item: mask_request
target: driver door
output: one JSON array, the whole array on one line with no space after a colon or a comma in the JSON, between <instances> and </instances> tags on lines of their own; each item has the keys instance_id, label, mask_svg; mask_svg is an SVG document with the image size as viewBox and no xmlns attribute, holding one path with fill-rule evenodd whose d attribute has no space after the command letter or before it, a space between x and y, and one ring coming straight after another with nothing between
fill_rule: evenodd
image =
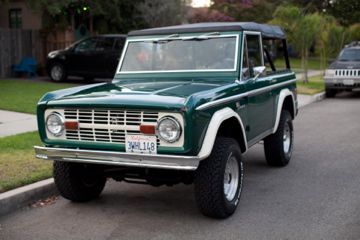
<instances>
[{"instance_id":1,"label":"driver door","mask_svg":"<svg viewBox=\"0 0 360 240\"><path fill-rule=\"evenodd\" d=\"M248 113L247 121L248 125L246 129L248 141L255 143L271 131L273 127L274 111L274 100L271 92L268 88L271 84L271 78L267 77L264 66L263 51L262 47L261 34L256 32L245 32L244 39L242 74L242 79L245 83L246 89L249 94L247 98Z\"/></svg>"}]
</instances>

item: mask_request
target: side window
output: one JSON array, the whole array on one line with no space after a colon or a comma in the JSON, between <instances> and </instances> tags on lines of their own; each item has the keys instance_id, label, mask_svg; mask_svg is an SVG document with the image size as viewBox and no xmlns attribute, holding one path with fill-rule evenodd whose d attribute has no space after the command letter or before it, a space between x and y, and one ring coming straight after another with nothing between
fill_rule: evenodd
<instances>
[{"instance_id":1,"label":"side window","mask_svg":"<svg viewBox=\"0 0 360 240\"><path fill-rule=\"evenodd\" d=\"M115 52L116 51L121 51L123 49L125 42L125 38L118 38L120 39L116 39L114 47Z\"/></svg>"},{"instance_id":2,"label":"side window","mask_svg":"<svg viewBox=\"0 0 360 240\"><path fill-rule=\"evenodd\" d=\"M99 38L96 45L96 51L111 51L113 46L114 40L114 38Z\"/></svg>"},{"instance_id":3,"label":"side window","mask_svg":"<svg viewBox=\"0 0 360 240\"><path fill-rule=\"evenodd\" d=\"M9 12L9 28L16 28L21 29L22 27L22 10L20 9L10 9Z\"/></svg>"},{"instance_id":4,"label":"side window","mask_svg":"<svg viewBox=\"0 0 360 240\"><path fill-rule=\"evenodd\" d=\"M286 58L287 54L286 45L284 45L284 40L278 39L263 39L264 58L267 71L267 75L275 74L281 72L287 71L288 70L286 64Z\"/></svg>"},{"instance_id":5,"label":"side window","mask_svg":"<svg viewBox=\"0 0 360 240\"><path fill-rule=\"evenodd\" d=\"M249 34L245 36L244 41L243 61L242 74L243 79L247 79L254 76L254 71L252 70L256 67L263 66L263 55L261 51L261 48L260 35L251 35Z\"/></svg>"},{"instance_id":6,"label":"side window","mask_svg":"<svg viewBox=\"0 0 360 240\"><path fill-rule=\"evenodd\" d=\"M75 51L76 52L85 52L94 51L96 46L96 41L97 43L96 39L92 38L88 39L87 39L81 42L76 46Z\"/></svg>"}]
</instances>

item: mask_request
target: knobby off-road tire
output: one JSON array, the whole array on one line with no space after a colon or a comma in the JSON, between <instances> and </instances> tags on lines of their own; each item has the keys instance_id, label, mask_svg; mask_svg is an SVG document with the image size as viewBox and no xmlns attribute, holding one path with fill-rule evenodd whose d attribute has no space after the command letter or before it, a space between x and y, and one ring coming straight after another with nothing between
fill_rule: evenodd
<instances>
[{"instance_id":1,"label":"knobby off-road tire","mask_svg":"<svg viewBox=\"0 0 360 240\"><path fill-rule=\"evenodd\" d=\"M101 193L104 188L106 181L106 177L101 174L96 168L95 166L75 163L61 162L55 161L53 173L56 187L57 187L61 195L65 198L75 202L85 202L97 198Z\"/></svg>"},{"instance_id":2,"label":"knobby off-road tire","mask_svg":"<svg viewBox=\"0 0 360 240\"><path fill-rule=\"evenodd\" d=\"M61 82L66 80L67 78L67 73L63 64L59 62L55 62L53 63L52 63L49 69L49 70L48 74L52 81L57 82Z\"/></svg>"},{"instance_id":3,"label":"knobby off-road tire","mask_svg":"<svg viewBox=\"0 0 360 240\"><path fill-rule=\"evenodd\" d=\"M195 187L195 197L199 210L206 216L217 218L226 218L234 213L238 205L242 189L243 179L243 167L241 159L241 152L237 141L231 138L218 137L215 142L211 155L206 159L202 161L195 173L195 177L194 181Z\"/></svg>"},{"instance_id":4,"label":"knobby off-road tire","mask_svg":"<svg viewBox=\"0 0 360 240\"><path fill-rule=\"evenodd\" d=\"M335 89L326 88L325 90L325 94L326 98L331 98L335 97L335 96L337 92L337 90Z\"/></svg>"},{"instance_id":5,"label":"knobby off-road tire","mask_svg":"<svg viewBox=\"0 0 360 240\"><path fill-rule=\"evenodd\" d=\"M286 166L289 162L292 156L294 136L292 118L289 112L284 109L281 113L279 124L276 132L269 136L264 139L264 147L266 159L268 165L273 166L281 167Z\"/></svg>"}]
</instances>

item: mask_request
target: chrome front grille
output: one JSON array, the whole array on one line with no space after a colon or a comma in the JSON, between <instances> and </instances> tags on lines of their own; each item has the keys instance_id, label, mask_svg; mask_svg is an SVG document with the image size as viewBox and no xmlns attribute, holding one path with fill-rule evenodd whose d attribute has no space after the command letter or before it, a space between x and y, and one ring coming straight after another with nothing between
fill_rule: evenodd
<instances>
[{"instance_id":1,"label":"chrome front grille","mask_svg":"<svg viewBox=\"0 0 360 240\"><path fill-rule=\"evenodd\" d=\"M125 144L125 134L140 134L140 124L156 125L158 118L158 113L149 111L127 110L119 110L111 109L107 110L99 109L65 109L64 112L65 121L77 121L79 124L79 129L75 130L66 130L66 139L70 140L81 141L104 142ZM159 146L159 139L158 144Z\"/></svg>"},{"instance_id":2,"label":"chrome front grille","mask_svg":"<svg viewBox=\"0 0 360 240\"><path fill-rule=\"evenodd\" d=\"M340 77L360 77L360 70L356 69L341 69L339 70L335 70L335 76Z\"/></svg>"}]
</instances>

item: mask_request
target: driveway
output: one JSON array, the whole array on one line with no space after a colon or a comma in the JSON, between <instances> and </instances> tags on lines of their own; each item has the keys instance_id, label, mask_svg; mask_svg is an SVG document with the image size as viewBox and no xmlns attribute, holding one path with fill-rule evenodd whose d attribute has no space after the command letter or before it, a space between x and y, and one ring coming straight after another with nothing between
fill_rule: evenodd
<instances>
[{"instance_id":1,"label":"driveway","mask_svg":"<svg viewBox=\"0 0 360 240\"><path fill-rule=\"evenodd\" d=\"M76 204L60 198L53 204L43 207L25 209L0 218L0 239L121 239L360 239L360 158L360 113L359 108L360 94L343 94L339 97L312 104L300 109L299 115L295 123L295 150L291 164L284 168L273 168L266 166L262 147L259 143L244 156L245 177L244 189L238 211L228 220L214 220L202 216L197 210L193 194L193 186L178 185L174 187L162 187L156 188L145 185L134 185L109 181L103 195L97 200L83 204Z\"/></svg>"}]
</instances>

